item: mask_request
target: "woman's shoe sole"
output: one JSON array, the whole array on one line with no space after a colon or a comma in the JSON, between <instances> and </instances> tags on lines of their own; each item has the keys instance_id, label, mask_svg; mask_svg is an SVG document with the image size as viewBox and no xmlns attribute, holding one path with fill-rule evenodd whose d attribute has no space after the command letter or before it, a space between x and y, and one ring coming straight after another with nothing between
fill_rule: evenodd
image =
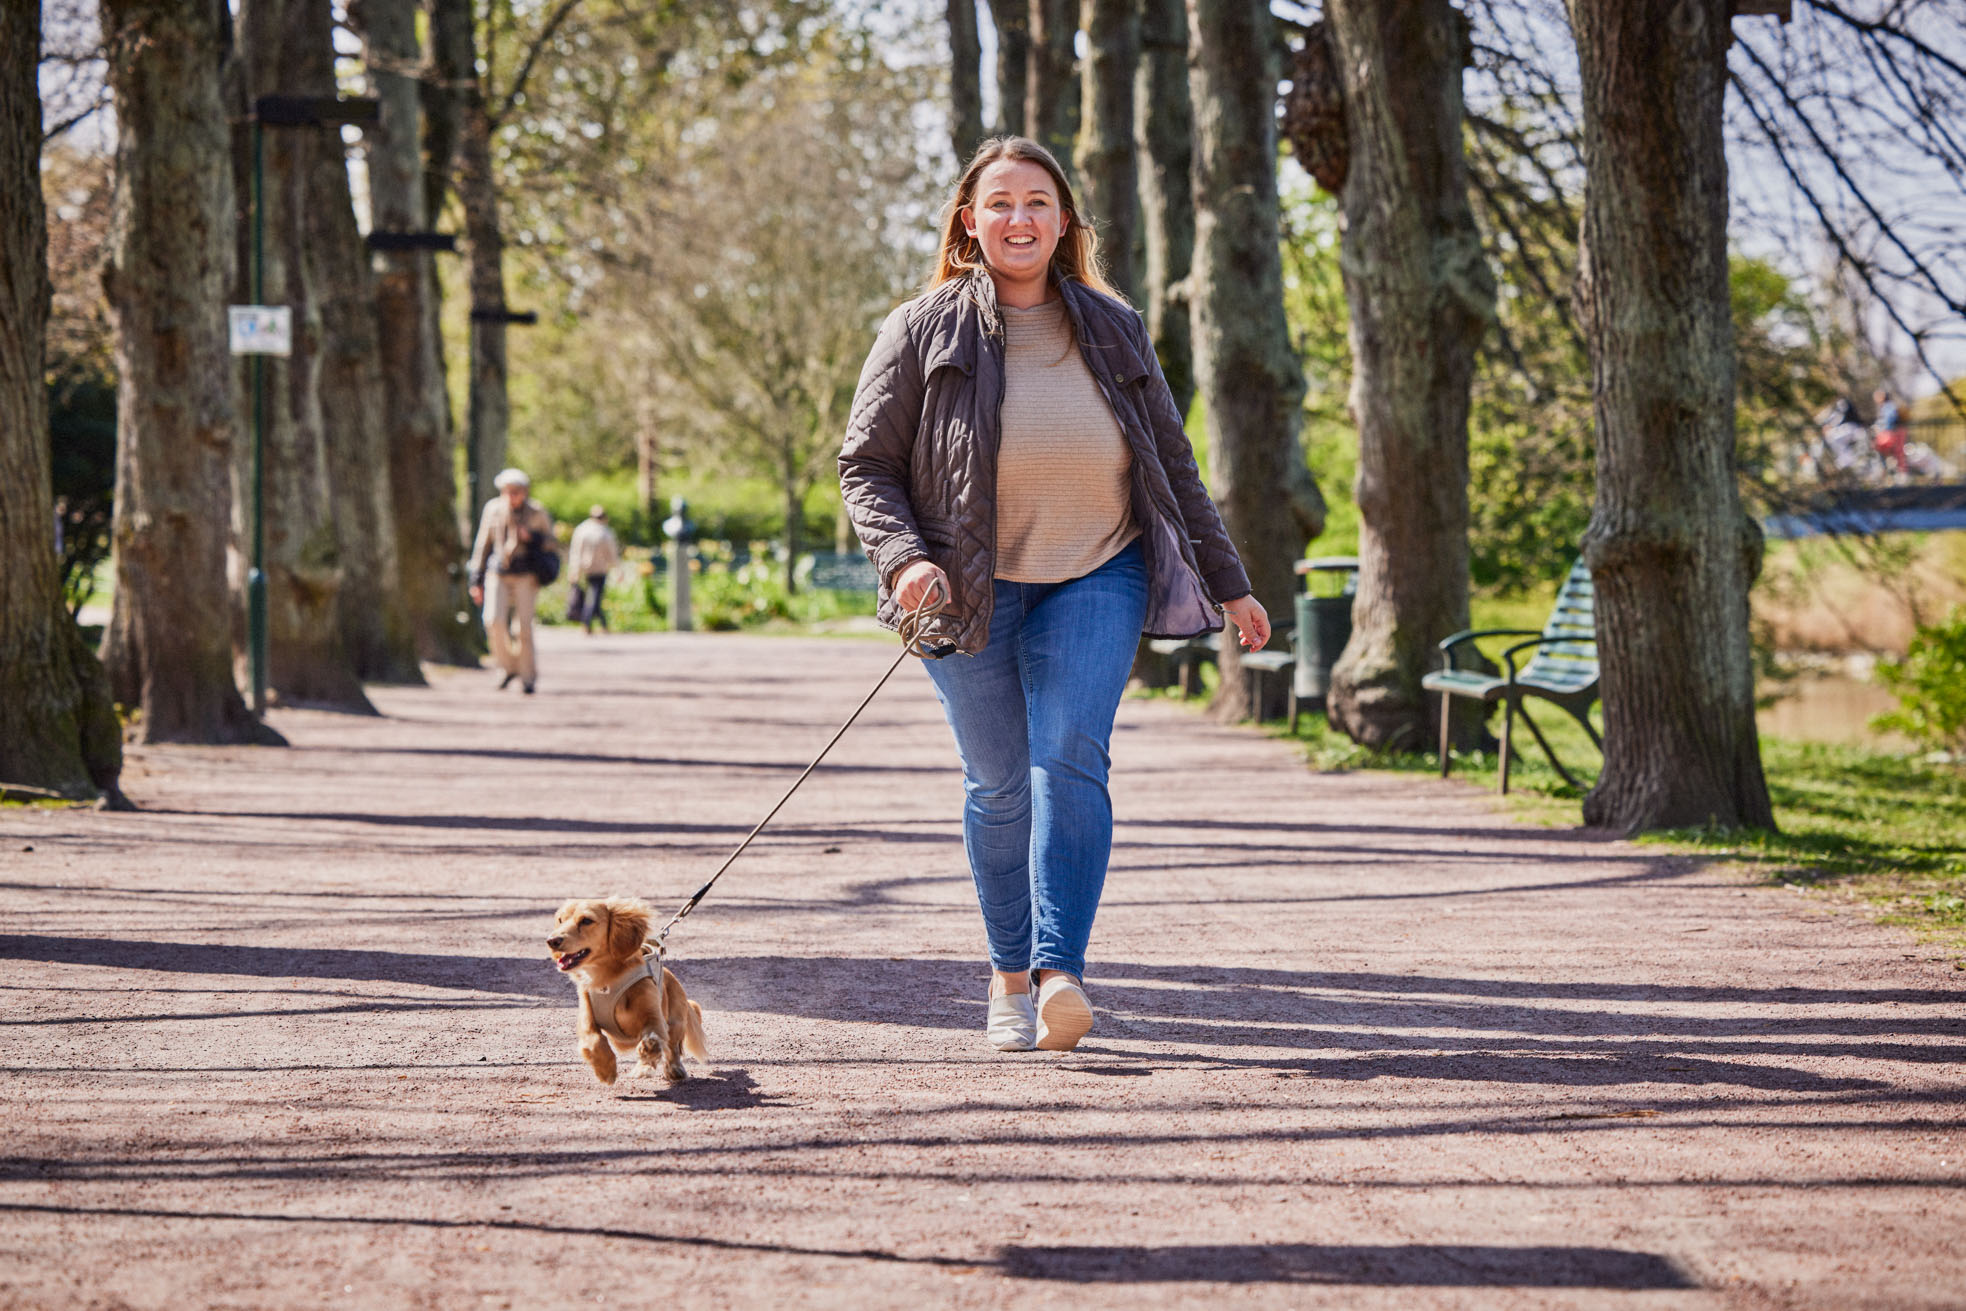
<instances>
[{"instance_id":1,"label":"woman's shoe sole","mask_svg":"<svg viewBox=\"0 0 1966 1311\"><path fill-rule=\"evenodd\" d=\"M1057 988L1042 998L1038 1010L1037 1047L1042 1050L1071 1051L1092 1027L1094 1017L1082 990L1066 986Z\"/></svg>"}]
</instances>

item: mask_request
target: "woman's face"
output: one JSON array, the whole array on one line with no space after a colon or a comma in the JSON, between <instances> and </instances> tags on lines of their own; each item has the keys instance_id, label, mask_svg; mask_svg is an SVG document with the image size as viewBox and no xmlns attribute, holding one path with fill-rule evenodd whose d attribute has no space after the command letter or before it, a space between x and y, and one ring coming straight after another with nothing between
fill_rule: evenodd
<instances>
[{"instance_id":1,"label":"woman's face","mask_svg":"<svg viewBox=\"0 0 1966 1311\"><path fill-rule=\"evenodd\" d=\"M1045 167L1025 160L1000 160L986 167L978 179L973 202L960 212L966 232L978 242L987 265L1000 278L1016 284L1042 283L1048 275L1051 261L1066 222L1056 186Z\"/></svg>"}]
</instances>

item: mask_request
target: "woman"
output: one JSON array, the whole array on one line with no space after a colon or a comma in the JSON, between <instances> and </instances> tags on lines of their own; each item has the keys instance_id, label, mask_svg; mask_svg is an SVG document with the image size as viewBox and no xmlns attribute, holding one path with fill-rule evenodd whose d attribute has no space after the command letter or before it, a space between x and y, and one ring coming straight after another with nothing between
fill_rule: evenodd
<instances>
[{"instance_id":1,"label":"woman","mask_svg":"<svg viewBox=\"0 0 1966 1311\"><path fill-rule=\"evenodd\" d=\"M1070 1050L1093 1024L1083 984L1084 955L1110 856L1112 813L1107 787L1110 734L1141 632L1184 637L1219 628L1218 610L1234 620L1248 649L1262 647L1270 629L1206 491L1141 319L1100 276L1094 233L1081 219L1058 161L1037 143L1013 136L985 142L964 172L944 217L937 266L928 290L889 315L861 375L840 462L845 504L880 578L880 617L889 625L939 596L947 604L923 625L923 643L954 652L926 665L955 736L965 775L964 841L985 922L992 968L987 1038L1001 1050Z\"/></svg>"}]
</instances>

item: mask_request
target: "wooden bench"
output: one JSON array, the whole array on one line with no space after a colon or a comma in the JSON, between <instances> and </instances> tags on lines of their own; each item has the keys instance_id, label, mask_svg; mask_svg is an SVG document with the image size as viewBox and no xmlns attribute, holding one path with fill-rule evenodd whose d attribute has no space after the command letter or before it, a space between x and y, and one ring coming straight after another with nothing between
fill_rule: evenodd
<instances>
[{"instance_id":1,"label":"wooden bench","mask_svg":"<svg viewBox=\"0 0 1966 1311\"><path fill-rule=\"evenodd\" d=\"M1588 717L1599 692L1599 671L1595 641L1593 584L1587 566L1579 559L1561 586L1549 618L1542 631L1498 629L1460 631L1439 644L1445 667L1422 678L1423 689L1441 694L1440 755L1442 778L1448 775L1451 765L1449 741L1451 699L1456 696L1504 704L1505 715L1500 744L1500 792L1508 792L1513 719L1519 712L1558 773L1568 784L1581 789L1584 785L1564 766L1527 710L1526 699L1537 698L1550 702L1576 719L1601 752L1603 742ZM1507 672L1500 675L1462 666L1460 655L1481 638L1522 637L1500 653ZM1518 655L1530 651L1527 663L1518 670Z\"/></svg>"}]
</instances>

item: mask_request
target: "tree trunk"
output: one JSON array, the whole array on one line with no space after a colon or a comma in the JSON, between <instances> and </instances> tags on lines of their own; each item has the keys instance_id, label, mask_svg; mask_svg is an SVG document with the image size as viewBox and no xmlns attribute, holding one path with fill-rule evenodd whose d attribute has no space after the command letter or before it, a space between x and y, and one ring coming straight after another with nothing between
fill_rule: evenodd
<instances>
[{"instance_id":1,"label":"tree trunk","mask_svg":"<svg viewBox=\"0 0 1966 1311\"><path fill-rule=\"evenodd\" d=\"M1329 0L1324 27L1311 37L1330 41L1342 88L1348 168L1343 185L1342 272L1349 306L1354 367L1350 403L1359 434L1360 573L1350 642L1333 672L1328 704L1331 721L1364 746L1415 752L1438 741L1438 701L1422 692L1420 679L1438 664L1438 641L1468 627L1468 417L1476 348L1493 315L1495 291L1467 195L1461 81L1470 54L1467 19L1446 0ZM1482 732L1482 708L1465 700L1456 709L1455 740L1470 747Z\"/></svg>"},{"instance_id":2,"label":"tree trunk","mask_svg":"<svg viewBox=\"0 0 1966 1311\"><path fill-rule=\"evenodd\" d=\"M323 288L315 284L309 246L316 238L309 210L317 201L312 177L324 158L345 168L339 129L333 126L262 127L264 166L261 205L264 241L263 305L290 305L293 317L293 355L265 360L267 402L263 449L264 525L269 647L267 686L281 701L373 714L341 635L338 600L345 579L323 403L344 404L343 396L323 397L326 360ZM238 24L248 102L267 94L332 94L327 0L241 0Z\"/></svg>"},{"instance_id":3,"label":"tree trunk","mask_svg":"<svg viewBox=\"0 0 1966 1311\"><path fill-rule=\"evenodd\" d=\"M463 551L456 508L454 445L438 327L435 257L431 252L386 251L376 254L376 306L388 430L389 471L401 593L417 656L440 663L475 665L478 652L470 627L456 618L470 609L463 587ZM416 0L366 0L358 11L364 25L365 58L381 108L380 127L367 133L369 190L375 231L420 232L432 228L421 150L424 126L419 81L409 70L420 66Z\"/></svg>"},{"instance_id":4,"label":"tree trunk","mask_svg":"<svg viewBox=\"0 0 1966 1311\"><path fill-rule=\"evenodd\" d=\"M1280 621L1288 623L1295 591L1293 565L1308 540L1322 530L1325 507L1306 465L1298 439L1305 382L1288 334L1283 307L1276 180L1275 71L1267 0L1194 0L1190 7L1191 85L1197 132L1193 175L1197 228L1192 284L1196 370L1207 411L1211 476L1222 515L1260 602ZM1215 709L1225 718L1240 718L1248 709L1248 692L1236 642L1224 639ZM1280 709L1284 689L1272 686L1273 698Z\"/></svg>"},{"instance_id":5,"label":"tree trunk","mask_svg":"<svg viewBox=\"0 0 1966 1311\"><path fill-rule=\"evenodd\" d=\"M1587 180L1577 301L1591 350L1597 441L1597 496L1584 547L1596 588L1605 736L1605 768L1583 805L1585 822L1626 831L1701 825L1774 827L1758 751L1747 591L1759 566L1760 534L1739 504L1735 470L1735 347L1730 312L1726 231L1727 175L1722 133L1730 7L1727 0L1568 0L1579 53Z\"/></svg>"},{"instance_id":6,"label":"tree trunk","mask_svg":"<svg viewBox=\"0 0 1966 1311\"><path fill-rule=\"evenodd\" d=\"M950 128L952 148L958 169L965 165L983 138L980 85L981 49L976 0L947 0L946 11L951 57L951 85Z\"/></svg>"},{"instance_id":7,"label":"tree trunk","mask_svg":"<svg viewBox=\"0 0 1966 1311\"><path fill-rule=\"evenodd\" d=\"M998 121L995 129L996 135L1024 135L1026 131L1026 111L1030 50L1030 0L989 0L997 38Z\"/></svg>"},{"instance_id":8,"label":"tree trunk","mask_svg":"<svg viewBox=\"0 0 1966 1311\"><path fill-rule=\"evenodd\" d=\"M795 575L798 557L802 546L802 529L804 490L796 475L788 473L784 479L785 512L786 516L783 537L785 556L783 578L788 595L796 591Z\"/></svg>"},{"instance_id":9,"label":"tree trunk","mask_svg":"<svg viewBox=\"0 0 1966 1311\"><path fill-rule=\"evenodd\" d=\"M1100 235L1100 250L1110 282L1137 305L1141 299L1134 255L1139 233L1139 175L1135 139L1134 80L1140 57L1141 25L1139 0L1083 0L1082 14L1088 42L1083 69L1081 123L1075 151L1081 176L1081 205Z\"/></svg>"},{"instance_id":10,"label":"tree trunk","mask_svg":"<svg viewBox=\"0 0 1966 1311\"><path fill-rule=\"evenodd\" d=\"M1188 416L1195 390L1187 283L1195 237L1191 165L1193 118L1187 71L1187 20L1184 0L1145 0L1141 25L1141 57L1136 71L1135 124L1143 237L1145 316L1159 359L1182 416Z\"/></svg>"},{"instance_id":11,"label":"tree trunk","mask_svg":"<svg viewBox=\"0 0 1966 1311\"><path fill-rule=\"evenodd\" d=\"M452 71L456 119L456 141L452 175L463 207L470 297L469 370L466 434L470 511L466 521L473 522L480 507L494 495L493 479L506 462L509 421L506 303L502 267L502 237L491 157L492 119L477 68L471 0L433 0L433 40L444 50L439 63Z\"/></svg>"},{"instance_id":12,"label":"tree trunk","mask_svg":"<svg viewBox=\"0 0 1966 1311\"><path fill-rule=\"evenodd\" d=\"M366 681L423 684L413 633L402 592L391 474L393 409L384 380L375 292L369 254L355 218L346 157L336 131L310 153L302 221L308 266L304 275L321 309L320 382L331 500L342 579L337 595L337 623L357 677ZM301 43L313 66L305 81L289 84L309 94L335 94L331 16L324 0L311 11L319 43Z\"/></svg>"},{"instance_id":13,"label":"tree trunk","mask_svg":"<svg viewBox=\"0 0 1966 1311\"><path fill-rule=\"evenodd\" d=\"M235 679L228 549L232 509L231 460L238 447L234 379L224 312L234 276L235 200L221 68L227 52L222 0L112 0L103 7L109 79L118 107L113 226L105 286L116 329L118 449L114 503L115 599L105 645L109 681L117 700L141 710L136 732L145 742L280 743L282 739L251 715Z\"/></svg>"},{"instance_id":14,"label":"tree trunk","mask_svg":"<svg viewBox=\"0 0 1966 1311\"><path fill-rule=\"evenodd\" d=\"M31 0L9 0L0 6L0 795L8 783L80 799L106 794L115 804L122 756L119 727L101 668L80 637L62 602L56 547L43 353L50 297L40 176L41 114L36 80L39 51L39 6Z\"/></svg>"},{"instance_id":15,"label":"tree trunk","mask_svg":"<svg viewBox=\"0 0 1966 1311\"><path fill-rule=\"evenodd\" d=\"M1080 89L1076 71L1075 41L1078 29L1079 0L1031 0L1028 73L1025 116L1028 135L1050 149L1069 173L1075 169L1072 153L1079 122Z\"/></svg>"}]
</instances>

